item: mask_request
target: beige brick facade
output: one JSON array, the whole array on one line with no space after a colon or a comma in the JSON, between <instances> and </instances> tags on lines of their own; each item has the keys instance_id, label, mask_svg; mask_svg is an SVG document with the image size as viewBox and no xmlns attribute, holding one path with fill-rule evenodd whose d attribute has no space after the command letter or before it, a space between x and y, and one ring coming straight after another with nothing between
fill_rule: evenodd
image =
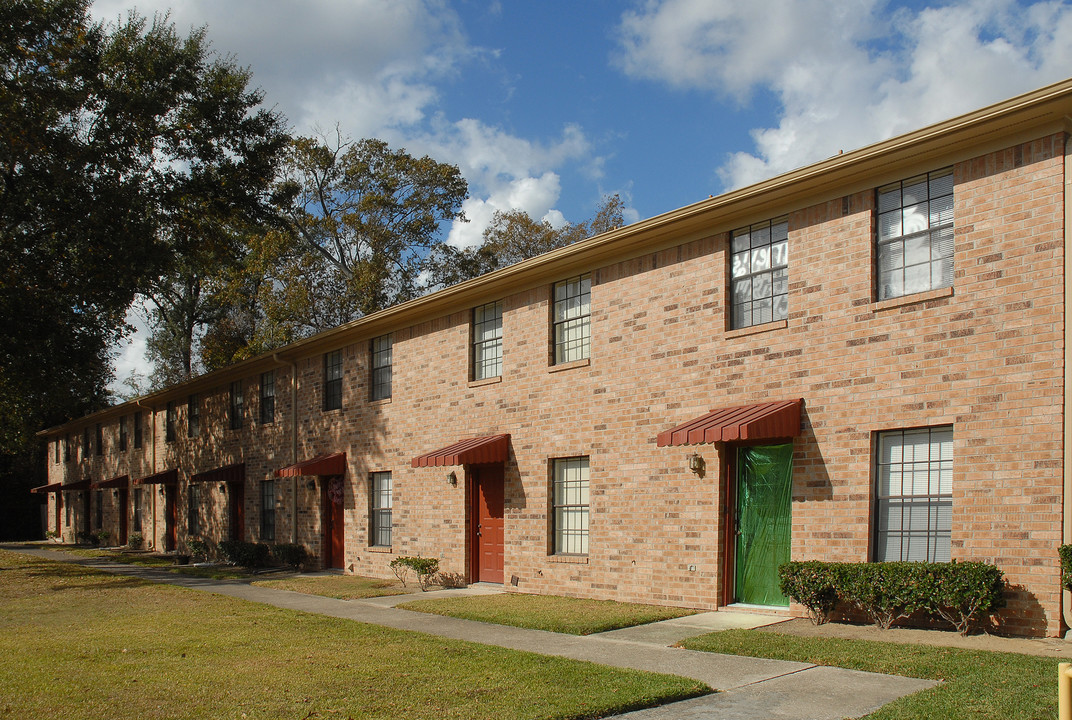
<instances>
[{"instance_id":1,"label":"beige brick facade","mask_svg":"<svg viewBox=\"0 0 1072 720\"><path fill-rule=\"evenodd\" d=\"M1067 137L1054 110L1026 130L1010 100L999 113L980 114L975 125L942 125L921 139L908 136L630 227L378 315L173 389L47 431L49 483L145 476L176 468L177 548L186 544L191 475L244 461L243 539L261 542L261 481L275 480L275 542L298 541L319 557L323 549L322 477L275 477L275 470L324 453L345 452L342 567L348 572L387 578L392 557L417 554L440 557L442 569L471 579L472 510L469 466L411 468L411 458L464 439L506 433L511 436L505 468L502 560L506 585L518 590L714 609L734 600L726 561L730 444L657 447L658 433L716 408L802 398L801 431L793 440L791 558L866 562L875 558L876 434L893 429L952 426L954 439L951 556L999 564L1011 584L1010 603L1001 620L1012 633L1057 635L1063 626L1056 546L1062 542L1065 454L1065 152ZM950 165L954 174L954 277L952 286L876 301L876 187ZM786 215L789 223L789 313L785 320L731 331L729 237L732 229ZM554 458L589 457L588 553L556 556L553 549L552 474ZM552 285L578 272L591 272L591 352L587 361L550 365ZM502 376L471 382L471 307L502 301ZM230 537L236 486L201 483L201 536L215 542ZM371 546L369 473L392 473L391 546ZM393 393L389 400L369 401L370 339L387 333L393 337ZM82 492L49 492L49 527L72 541L87 519ZM165 548L165 484L140 486L144 534L155 548ZM323 411L324 350L343 350L342 409ZM121 491L110 488L91 492L89 525L97 530L94 503L101 503L103 528L118 536ZM275 373L275 415L271 425L258 422L261 372ZM230 382L242 380L245 403L244 428L232 431L228 419ZM82 455L83 427L103 423L103 454ZM186 437L189 394L200 402L200 434ZM177 406L176 440L167 443L164 426L168 400ZM133 449L132 417L139 410L145 421L143 448ZM702 476L688 470L688 456L697 452L707 463ZM128 425L128 450L118 451L119 418ZM1060 113L1072 112L1072 89L1064 88ZM73 459L64 463L62 444L70 436Z\"/></svg>"}]
</instances>

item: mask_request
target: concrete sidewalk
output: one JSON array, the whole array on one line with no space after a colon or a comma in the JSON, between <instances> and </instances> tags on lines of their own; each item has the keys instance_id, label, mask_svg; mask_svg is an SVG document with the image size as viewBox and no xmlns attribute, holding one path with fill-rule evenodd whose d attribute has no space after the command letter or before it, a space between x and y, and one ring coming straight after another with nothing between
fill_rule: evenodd
<instances>
[{"instance_id":1,"label":"concrete sidewalk","mask_svg":"<svg viewBox=\"0 0 1072 720\"><path fill-rule=\"evenodd\" d=\"M243 580L217 580L185 576L144 567L111 562L105 558L86 558L59 551L11 546L0 547L48 559L81 564L113 573L219 594L290 609L473 642L627 668L678 675L702 681L720 693L619 716L631 720L679 720L769 718L779 720L831 720L860 717L897 698L933 686L936 682L791 662L698 652L668 646L682 639L729 627L753 627L776 622L777 618L746 613L719 611L584 637L510 627L408 611L392 607L415 597L411 595L361 600L342 600L254 586ZM479 586L470 589L434 591L420 595L424 598L498 592Z\"/></svg>"}]
</instances>

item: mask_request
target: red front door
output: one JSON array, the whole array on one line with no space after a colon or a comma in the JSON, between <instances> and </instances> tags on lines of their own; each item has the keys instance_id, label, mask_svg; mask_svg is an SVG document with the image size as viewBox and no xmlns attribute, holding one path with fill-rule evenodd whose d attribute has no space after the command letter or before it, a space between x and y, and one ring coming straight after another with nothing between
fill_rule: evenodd
<instances>
[{"instance_id":1,"label":"red front door","mask_svg":"<svg viewBox=\"0 0 1072 720\"><path fill-rule=\"evenodd\" d=\"M504 473L502 464L470 466L471 508L471 557L473 582L504 582Z\"/></svg>"},{"instance_id":2,"label":"red front door","mask_svg":"<svg viewBox=\"0 0 1072 720\"><path fill-rule=\"evenodd\" d=\"M344 556L343 482L341 477L323 478L321 486L322 520L324 534L323 541L323 567L328 568L343 568Z\"/></svg>"}]
</instances>

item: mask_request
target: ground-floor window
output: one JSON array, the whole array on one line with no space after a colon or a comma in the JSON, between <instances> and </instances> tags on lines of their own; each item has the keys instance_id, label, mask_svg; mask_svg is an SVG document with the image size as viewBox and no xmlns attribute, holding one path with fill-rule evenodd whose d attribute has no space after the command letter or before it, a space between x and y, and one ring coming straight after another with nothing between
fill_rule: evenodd
<instances>
[{"instance_id":1,"label":"ground-floor window","mask_svg":"<svg viewBox=\"0 0 1072 720\"><path fill-rule=\"evenodd\" d=\"M275 482L271 480L261 482L261 540L266 542L275 540L275 511L276 507L275 486Z\"/></svg>"},{"instance_id":2,"label":"ground-floor window","mask_svg":"<svg viewBox=\"0 0 1072 720\"><path fill-rule=\"evenodd\" d=\"M195 536L201 533L200 522L200 486L191 484L188 489L188 532L191 536Z\"/></svg>"},{"instance_id":3,"label":"ground-floor window","mask_svg":"<svg viewBox=\"0 0 1072 720\"><path fill-rule=\"evenodd\" d=\"M95 494L95 526L98 531L103 529L103 504L104 492L98 490Z\"/></svg>"},{"instance_id":4,"label":"ground-floor window","mask_svg":"<svg viewBox=\"0 0 1072 720\"><path fill-rule=\"evenodd\" d=\"M877 486L876 499L876 539L874 556L876 561L917 561L944 562L950 560L953 456L953 428L948 426L882 432L877 435L876 469Z\"/></svg>"},{"instance_id":5,"label":"ground-floor window","mask_svg":"<svg viewBox=\"0 0 1072 720\"><path fill-rule=\"evenodd\" d=\"M392 540L392 480L390 472L375 472L370 474L370 517L369 521L371 540L371 545L375 546L390 547Z\"/></svg>"},{"instance_id":6,"label":"ground-floor window","mask_svg":"<svg viewBox=\"0 0 1072 720\"><path fill-rule=\"evenodd\" d=\"M142 503L142 488L135 488L133 492L133 532L142 532L142 519L141 515Z\"/></svg>"},{"instance_id":7,"label":"ground-floor window","mask_svg":"<svg viewBox=\"0 0 1072 720\"><path fill-rule=\"evenodd\" d=\"M554 459L553 476L552 508L553 528L552 528L554 554L586 555L588 551L589 527L589 457L584 457Z\"/></svg>"},{"instance_id":8,"label":"ground-floor window","mask_svg":"<svg viewBox=\"0 0 1072 720\"><path fill-rule=\"evenodd\" d=\"M68 502L64 503L65 505L65 526L70 527L72 523L72 509L71 505L70 498L68 498Z\"/></svg>"}]
</instances>

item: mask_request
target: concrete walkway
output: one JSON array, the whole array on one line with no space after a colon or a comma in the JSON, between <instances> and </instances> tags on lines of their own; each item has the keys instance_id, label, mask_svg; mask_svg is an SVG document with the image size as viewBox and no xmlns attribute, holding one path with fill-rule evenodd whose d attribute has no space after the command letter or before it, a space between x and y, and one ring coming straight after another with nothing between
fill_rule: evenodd
<instances>
[{"instance_id":1,"label":"concrete walkway","mask_svg":"<svg viewBox=\"0 0 1072 720\"><path fill-rule=\"evenodd\" d=\"M103 558L87 558L59 551L8 545L5 549L52 560L76 563L114 573L238 598L279 607L467 641L633 669L672 674L700 680L720 693L619 716L631 720L771 719L780 720L836 720L863 716L899 697L933 686L935 682L792 662L700 652L668 647L685 638L731 627L754 627L777 622L778 618L724 610L583 637L497 625L402 610L392 606L415 598L411 595L359 600L342 600L254 586L244 580L217 580L186 576L139 566L115 563ZM421 599L499 592L477 585L469 589L433 591L420 595Z\"/></svg>"}]
</instances>

